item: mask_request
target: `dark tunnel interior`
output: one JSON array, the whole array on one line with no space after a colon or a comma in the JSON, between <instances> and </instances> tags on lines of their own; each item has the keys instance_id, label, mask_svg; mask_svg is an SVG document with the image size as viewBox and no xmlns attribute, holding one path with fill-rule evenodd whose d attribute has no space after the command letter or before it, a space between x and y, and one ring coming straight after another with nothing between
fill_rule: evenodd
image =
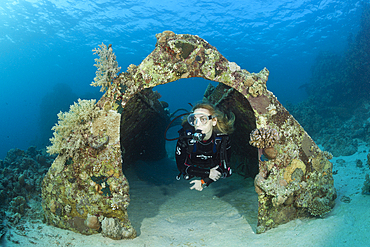
<instances>
[{"instance_id":1,"label":"dark tunnel interior","mask_svg":"<svg viewBox=\"0 0 370 247\"><path fill-rule=\"evenodd\" d=\"M152 88L147 88L136 94L129 101L121 114L120 137L123 162L123 172L130 168L134 169L138 161L157 161L167 157L173 157L166 148L166 141L164 135L166 129L173 118L184 112L179 112L172 117L173 112L168 112L168 104L160 100L160 94ZM249 138L250 132L256 128L256 120L252 109L247 99L242 94L226 85L219 83L216 88L210 83L204 93L204 97L221 111L230 116L231 112L235 115L234 131L231 135L231 146L232 150L231 165L233 171L246 178L249 177L254 178L258 171L258 150L249 144ZM174 126L180 129L179 121L175 121L179 126Z\"/></svg>"}]
</instances>

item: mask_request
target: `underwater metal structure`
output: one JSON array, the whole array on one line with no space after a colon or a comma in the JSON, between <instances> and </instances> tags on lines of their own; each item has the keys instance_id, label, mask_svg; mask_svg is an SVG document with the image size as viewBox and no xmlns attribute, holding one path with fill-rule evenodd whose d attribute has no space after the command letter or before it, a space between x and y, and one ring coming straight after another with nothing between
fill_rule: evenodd
<instances>
[{"instance_id":1,"label":"underwater metal structure","mask_svg":"<svg viewBox=\"0 0 370 247\"><path fill-rule=\"evenodd\" d=\"M258 195L258 215L257 234L299 217L323 216L333 208L336 195L332 173L332 165L328 159L330 155L321 151L311 138L275 97L265 86L270 72L265 68L258 73L251 73L223 57L216 49L203 39L197 36L186 34L175 34L169 30L156 35L157 41L155 49L138 66L130 65L126 72L120 74L107 84L106 92L98 102L74 104L73 114L60 116L59 125L68 125L69 120L74 123L71 131L63 132L61 127L56 135L64 135L53 143L59 147L59 154L43 180L42 191L42 202L46 222L55 226L86 234L101 233L105 236L115 239L134 238L137 234L131 225L127 212L129 201L129 185L122 169L122 156L125 160L124 136L129 135L130 128L122 128L122 122L131 122L129 116L123 116L124 111L128 109L131 99L147 89L183 78L200 77L227 85L231 88L225 91L225 95L236 91L240 93L249 105L234 105L241 113L246 112L250 121L240 125L239 132L249 137L243 141L254 146L258 157L258 173L255 177L255 188ZM144 97L146 107L160 113L160 107L156 107L155 97ZM243 111L242 107L248 107L249 111Z\"/></svg>"}]
</instances>

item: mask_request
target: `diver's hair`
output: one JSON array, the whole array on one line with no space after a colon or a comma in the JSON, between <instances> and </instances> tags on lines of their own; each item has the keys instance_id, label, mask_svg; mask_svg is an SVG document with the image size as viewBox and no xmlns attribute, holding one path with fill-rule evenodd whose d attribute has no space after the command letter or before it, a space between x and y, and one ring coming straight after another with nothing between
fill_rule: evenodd
<instances>
[{"instance_id":1,"label":"diver's hair","mask_svg":"<svg viewBox=\"0 0 370 247\"><path fill-rule=\"evenodd\" d=\"M225 114L216 108L213 104L206 102L201 102L192 107L192 112L200 108L207 109L213 117L217 117L217 122L215 127L214 125L214 130L216 133L231 134L234 130L235 115L231 112L230 113L230 118Z\"/></svg>"}]
</instances>

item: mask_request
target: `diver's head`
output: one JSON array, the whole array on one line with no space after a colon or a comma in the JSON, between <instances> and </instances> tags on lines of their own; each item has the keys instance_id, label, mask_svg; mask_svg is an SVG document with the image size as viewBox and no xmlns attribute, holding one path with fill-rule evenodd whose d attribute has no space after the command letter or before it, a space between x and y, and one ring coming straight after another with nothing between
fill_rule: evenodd
<instances>
[{"instance_id":1,"label":"diver's head","mask_svg":"<svg viewBox=\"0 0 370 247\"><path fill-rule=\"evenodd\" d=\"M198 107L200 108L193 109L193 113L191 113L188 117L188 121L190 125L194 126L195 130L203 134L205 134L205 136L202 140L207 140L212 136L213 128L217 123L217 117L212 115L210 110L209 110L205 108Z\"/></svg>"},{"instance_id":2,"label":"diver's head","mask_svg":"<svg viewBox=\"0 0 370 247\"><path fill-rule=\"evenodd\" d=\"M230 118L226 114L222 112L210 103L204 101L195 105L192 110L192 113L202 113L197 116L199 116L202 114L206 118L199 118L198 122L195 122L196 118L194 118L193 122L189 122L193 127L194 125L195 130L200 129L202 133L207 135L205 139L206 140L211 137L213 130L215 133L230 134L234 131L234 126L235 116L232 112L228 112Z\"/></svg>"}]
</instances>

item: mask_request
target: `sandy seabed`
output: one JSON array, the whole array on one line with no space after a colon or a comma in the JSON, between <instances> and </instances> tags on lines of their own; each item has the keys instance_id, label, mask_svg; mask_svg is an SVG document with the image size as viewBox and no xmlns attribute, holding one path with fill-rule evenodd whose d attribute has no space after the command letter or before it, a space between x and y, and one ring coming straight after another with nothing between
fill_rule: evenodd
<instances>
[{"instance_id":1,"label":"sandy seabed","mask_svg":"<svg viewBox=\"0 0 370 247\"><path fill-rule=\"evenodd\" d=\"M366 156L369 150L366 146L361 146L356 154L350 156L336 157L331 160L334 166L333 170L338 172L334 176L338 196L334 209L323 218L298 219L270 230L262 234L256 234L257 216L258 205L252 179L235 174L229 178L218 181L201 192L190 190L189 181L182 180L178 181L174 178L177 174L176 166L173 160L169 159L149 163L139 162L136 170L124 171L130 183L131 202L128 212L130 220L138 235L134 240L114 240L104 237L100 234L87 236L43 224L40 220L23 221L16 227L9 229L1 241L1 246L141 246L257 246L366 246L370 246L370 196L361 194L361 190L365 180L365 174L370 172L366 160ZM363 167L356 166L357 159L363 161Z\"/></svg>"}]
</instances>

